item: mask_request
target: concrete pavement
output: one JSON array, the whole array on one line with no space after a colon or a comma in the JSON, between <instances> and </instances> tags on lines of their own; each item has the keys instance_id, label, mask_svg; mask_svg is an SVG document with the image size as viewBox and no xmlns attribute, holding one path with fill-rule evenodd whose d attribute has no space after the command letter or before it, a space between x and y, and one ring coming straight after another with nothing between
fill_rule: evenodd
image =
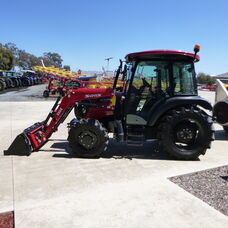
<instances>
[{"instance_id":1,"label":"concrete pavement","mask_svg":"<svg viewBox=\"0 0 228 228\"><path fill-rule=\"evenodd\" d=\"M0 128L1 132L0 145L0 212L15 210L15 225L22 228L33 227L134 227L228 227L228 218L199 199L190 194L167 179L169 177L220 166L228 164L227 145L228 135L223 132L221 127L215 124L217 140L212 144L212 149L208 150L205 156L201 156L199 161L180 161L172 160L164 154L156 152L154 142L146 143L142 148L127 148L126 144L121 144L111 141L108 151L104 157L99 159L81 159L72 157L67 153L69 149L66 142L67 132L66 125L73 117L73 112L60 127L58 132L54 133L50 141L38 152L28 157L2 156L2 151L8 147L18 133L35 122L44 120L52 105L53 101L38 102L0 102ZM121 154L129 155L129 158L121 158Z\"/></svg>"}]
</instances>

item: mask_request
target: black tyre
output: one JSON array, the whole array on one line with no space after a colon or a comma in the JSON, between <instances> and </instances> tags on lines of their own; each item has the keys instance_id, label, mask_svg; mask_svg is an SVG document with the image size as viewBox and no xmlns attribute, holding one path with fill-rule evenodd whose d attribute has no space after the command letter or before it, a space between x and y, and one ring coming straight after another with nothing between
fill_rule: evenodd
<instances>
[{"instance_id":1,"label":"black tyre","mask_svg":"<svg viewBox=\"0 0 228 228\"><path fill-rule=\"evenodd\" d=\"M29 86L32 86L33 84L33 80L29 78L28 81L29 79Z\"/></svg>"},{"instance_id":2,"label":"black tyre","mask_svg":"<svg viewBox=\"0 0 228 228\"><path fill-rule=\"evenodd\" d=\"M173 110L166 115L162 120L158 128L158 136L160 149L168 153L172 156L178 159L189 160L193 160L197 158L202 154L204 155L207 149L210 148L211 143L214 139L214 133L212 124L213 122L211 118L206 113L199 109L193 107L190 109L182 108L179 110Z\"/></svg>"},{"instance_id":3,"label":"black tyre","mask_svg":"<svg viewBox=\"0 0 228 228\"><path fill-rule=\"evenodd\" d=\"M20 87L20 84L19 79L16 79L17 87Z\"/></svg>"},{"instance_id":4,"label":"black tyre","mask_svg":"<svg viewBox=\"0 0 228 228\"><path fill-rule=\"evenodd\" d=\"M25 87L29 86L30 84L29 79L25 79L25 77L22 81L22 85Z\"/></svg>"},{"instance_id":5,"label":"black tyre","mask_svg":"<svg viewBox=\"0 0 228 228\"><path fill-rule=\"evenodd\" d=\"M32 84L32 82L30 78L27 79L28 83L28 86L31 86Z\"/></svg>"},{"instance_id":6,"label":"black tyre","mask_svg":"<svg viewBox=\"0 0 228 228\"><path fill-rule=\"evenodd\" d=\"M12 79L8 78L7 77L6 82L7 88L14 88L14 84Z\"/></svg>"},{"instance_id":7,"label":"black tyre","mask_svg":"<svg viewBox=\"0 0 228 228\"><path fill-rule=\"evenodd\" d=\"M49 92L50 91L46 90L43 92L43 97L47 98L48 96L49 98Z\"/></svg>"},{"instance_id":8,"label":"black tyre","mask_svg":"<svg viewBox=\"0 0 228 228\"><path fill-rule=\"evenodd\" d=\"M5 85L3 81L1 79L0 82L0 91L4 90L5 89Z\"/></svg>"},{"instance_id":9,"label":"black tyre","mask_svg":"<svg viewBox=\"0 0 228 228\"><path fill-rule=\"evenodd\" d=\"M19 87L22 87L22 80L19 78L17 79L19 83Z\"/></svg>"},{"instance_id":10,"label":"black tyre","mask_svg":"<svg viewBox=\"0 0 228 228\"><path fill-rule=\"evenodd\" d=\"M15 88L18 87L18 81L14 78L12 78L13 86L11 87Z\"/></svg>"},{"instance_id":11,"label":"black tyre","mask_svg":"<svg viewBox=\"0 0 228 228\"><path fill-rule=\"evenodd\" d=\"M101 124L98 120L87 119L83 119L79 120L75 119L71 121L69 134L68 138L69 144L72 149L73 153L80 157L87 158L96 158L100 157L103 152L106 151L108 143L108 134L106 130Z\"/></svg>"},{"instance_id":12,"label":"black tyre","mask_svg":"<svg viewBox=\"0 0 228 228\"><path fill-rule=\"evenodd\" d=\"M6 88L10 88L11 86L9 79L6 78L5 80L6 86Z\"/></svg>"},{"instance_id":13,"label":"black tyre","mask_svg":"<svg viewBox=\"0 0 228 228\"><path fill-rule=\"evenodd\" d=\"M225 130L228 134L228 126L223 126L224 132Z\"/></svg>"}]
</instances>

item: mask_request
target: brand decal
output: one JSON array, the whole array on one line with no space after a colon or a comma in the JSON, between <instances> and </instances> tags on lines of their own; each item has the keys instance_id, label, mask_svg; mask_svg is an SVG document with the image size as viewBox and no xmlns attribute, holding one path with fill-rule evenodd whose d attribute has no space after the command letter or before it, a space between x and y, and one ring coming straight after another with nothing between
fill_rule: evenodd
<instances>
[{"instance_id":1,"label":"brand decal","mask_svg":"<svg viewBox=\"0 0 228 228\"><path fill-rule=\"evenodd\" d=\"M57 116L59 116L63 109L61 107L57 113Z\"/></svg>"},{"instance_id":2,"label":"brand decal","mask_svg":"<svg viewBox=\"0 0 228 228\"><path fill-rule=\"evenodd\" d=\"M99 97L102 95L100 94L86 94L85 97L86 98Z\"/></svg>"}]
</instances>

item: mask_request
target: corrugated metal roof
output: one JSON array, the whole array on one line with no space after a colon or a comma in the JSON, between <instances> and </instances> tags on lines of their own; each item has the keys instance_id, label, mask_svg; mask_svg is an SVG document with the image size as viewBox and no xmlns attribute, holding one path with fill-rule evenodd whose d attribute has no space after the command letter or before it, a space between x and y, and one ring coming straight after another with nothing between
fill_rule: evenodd
<instances>
[{"instance_id":1,"label":"corrugated metal roof","mask_svg":"<svg viewBox=\"0 0 228 228\"><path fill-rule=\"evenodd\" d=\"M228 72L226 73L221 74L214 76L217 78L228 78Z\"/></svg>"}]
</instances>

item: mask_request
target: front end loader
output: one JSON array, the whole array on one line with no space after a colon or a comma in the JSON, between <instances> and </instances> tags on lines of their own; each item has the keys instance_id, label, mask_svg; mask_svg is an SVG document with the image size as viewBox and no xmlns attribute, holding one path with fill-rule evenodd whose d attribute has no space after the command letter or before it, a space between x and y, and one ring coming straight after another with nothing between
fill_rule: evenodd
<instances>
[{"instance_id":1,"label":"front end loader","mask_svg":"<svg viewBox=\"0 0 228 228\"><path fill-rule=\"evenodd\" d=\"M67 95L63 97L59 96L47 117L44 121L36 123L26 129L20 134L17 136L9 148L9 149L4 151L4 155L30 155L31 152L38 151L48 140L51 136L53 132L57 131L59 125L63 122L74 107L82 101L97 99L104 100L104 105L100 101L99 106L100 111L97 116L103 115L107 116L113 113L114 107L112 104L112 100L107 98L113 98L113 90L102 88L98 89L78 88L80 89L70 90Z\"/></svg>"}]
</instances>

